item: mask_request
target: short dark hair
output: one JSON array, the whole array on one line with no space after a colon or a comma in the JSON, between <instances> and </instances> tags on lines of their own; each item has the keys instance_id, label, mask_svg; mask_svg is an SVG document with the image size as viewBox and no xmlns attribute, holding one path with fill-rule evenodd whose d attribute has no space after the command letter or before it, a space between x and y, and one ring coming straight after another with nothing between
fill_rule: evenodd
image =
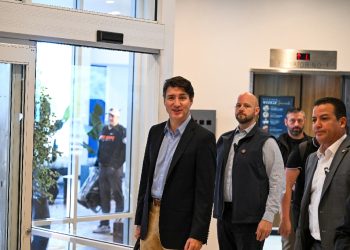
<instances>
[{"instance_id":1,"label":"short dark hair","mask_svg":"<svg viewBox=\"0 0 350 250\"><path fill-rule=\"evenodd\" d=\"M305 112L299 107L292 107L290 108L286 111L286 119L288 119L288 114L293 113L302 113L304 117L305 120Z\"/></svg>"},{"instance_id":2,"label":"short dark hair","mask_svg":"<svg viewBox=\"0 0 350 250\"><path fill-rule=\"evenodd\" d=\"M194 90L192 86L190 81L180 76L178 76L165 80L165 82L163 86L163 97L165 100L167 89L170 87L177 87L182 89L188 94L190 99L193 99L194 95Z\"/></svg>"},{"instance_id":3,"label":"short dark hair","mask_svg":"<svg viewBox=\"0 0 350 250\"><path fill-rule=\"evenodd\" d=\"M317 106L324 104L332 104L334 108L334 113L336 117L338 120L343 117L347 118L346 117L346 107L343 101L337 98L331 97L325 97L319 99L314 102L314 107Z\"/></svg>"}]
</instances>

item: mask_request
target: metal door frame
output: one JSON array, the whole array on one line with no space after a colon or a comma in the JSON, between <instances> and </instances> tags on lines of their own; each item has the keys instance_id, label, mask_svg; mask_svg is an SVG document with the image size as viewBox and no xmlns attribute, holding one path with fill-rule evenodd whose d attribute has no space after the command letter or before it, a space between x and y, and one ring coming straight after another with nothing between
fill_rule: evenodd
<instances>
[{"instance_id":1,"label":"metal door frame","mask_svg":"<svg viewBox=\"0 0 350 250\"><path fill-rule=\"evenodd\" d=\"M12 102L21 102L11 115L11 124L17 118L23 115L21 122L22 132L21 136L11 136L10 141L20 147L21 153L14 152L15 148L11 148L10 159L18 158L19 166L16 177L10 175L9 190L9 194L13 197L18 197L17 202L10 202L9 207L9 221L10 221L8 237L8 249L30 249L31 229L31 208L32 186L32 168L33 148L34 104L35 82L35 69L36 47L34 42L24 41L17 39L6 39L0 38L0 62L4 63L25 65L24 79L22 89L16 91L16 96L11 96ZM11 160L11 165L14 163Z\"/></svg>"}]
</instances>

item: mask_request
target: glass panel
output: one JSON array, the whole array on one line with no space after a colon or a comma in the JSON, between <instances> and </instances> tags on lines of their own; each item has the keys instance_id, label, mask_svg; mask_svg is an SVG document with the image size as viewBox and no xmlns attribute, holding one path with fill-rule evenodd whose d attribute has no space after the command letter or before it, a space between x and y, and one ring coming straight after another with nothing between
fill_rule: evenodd
<instances>
[{"instance_id":1,"label":"glass panel","mask_svg":"<svg viewBox=\"0 0 350 250\"><path fill-rule=\"evenodd\" d=\"M71 8L78 9L103 13L114 15L118 15L130 17L140 18L144 19L155 20L156 6L156 0L78 0L32 0L32 3L36 3L55 6Z\"/></svg>"},{"instance_id":2,"label":"glass panel","mask_svg":"<svg viewBox=\"0 0 350 250\"><path fill-rule=\"evenodd\" d=\"M63 7L70 8L76 8L76 0L32 0L32 3L36 3L48 5Z\"/></svg>"},{"instance_id":3,"label":"glass panel","mask_svg":"<svg viewBox=\"0 0 350 250\"><path fill-rule=\"evenodd\" d=\"M34 126L33 199L32 215L33 221L40 221L47 218L60 221L64 218L75 218L83 216L101 216L101 222L82 222L77 225L73 223L71 228L57 224L45 227L62 232L74 232L78 235L106 240L113 241L113 235L107 237L98 227L113 229L114 220L104 219L103 215L108 216L112 213L124 213L130 211L129 203L130 195L130 159L126 159L127 151L130 147L131 137L127 131L131 131L132 111L132 100L134 65L134 53L69 46L56 44L38 43L37 47L35 128ZM123 236L128 232L129 223L123 223ZM127 243L127 235L123 241Z\"/></svg>"},{"instance_id":4,"label":"glass panel","mask_svg":"<svg viewBox=\"0 0 350 250\"><path fill-rule=\"evenodd\" d=\"M38 236L34 235L36 236L32 236L32 242L31 249L41 250L45 250L45 249L49 250L64 249L68 250L69 249L73 249L73 244L68 242L56 239L43 237L42 236ZM80 247L79 250L82 250Z\"/></svg>"},{"instance_id":5,"label":"glass panel","mask_svg":"<svg viewBox=\"0 0 350 250\"><path fill-rule=\"evenodd\" d=\"M9 207L8 198L9 160L9 153L10 123L10 97L11 75L11 64L0 63L0 143L2 146L0 150L0 201L5 201L5 209L0 209L0 249L7 249L7 241L8 215L8 205Z\"/></svg>"},{"instance_id":6,"label":"glass panel","mask_svg":"<svg viewBox=\"0 0 350 250\"><path fill-rule=\"evenodd\" d=\"M131 221L131 219L116 219L110 220L110 229L100 233L92 233L92 229L97 229L95 228L99 225L99 221L94 221L77 223L77 229L75 235L79 236L88 237L94 239L118 243L126 245L130 244L129 243L128 238L129 240L129 228Z\"/></svg>"}]
</instances>

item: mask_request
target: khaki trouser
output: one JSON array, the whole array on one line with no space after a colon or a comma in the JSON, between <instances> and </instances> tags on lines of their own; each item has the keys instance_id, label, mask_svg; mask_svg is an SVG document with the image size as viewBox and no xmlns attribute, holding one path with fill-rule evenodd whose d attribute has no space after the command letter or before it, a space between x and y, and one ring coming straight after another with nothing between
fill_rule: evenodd
<instances>
[{"instance_id":1,"label":"khaki trouser","mask_svg":"<svg viewBox=\"0 0 350 250\"><path fill-rule=\"evenodd\" d=\"M282 244L282 250L294 250L295 241L296 239L296 235L294 229L293 211L292 208L293 207L292 202L290 206L290 211L289 215L291 223L291 232L288 238L285 238L283 236L281 240ZM282 221L281 211L280 214L281 219Z\"/></svg>"},{"instance_id":2,"label":"khaki trouser","mask_svg":"<svg viewBox=\"0 0 350 250\"><path fill-rule=\"evenodd\" d=\"M160 206L155 206L152 204L150 205L149 214L149 218L147 234L145 240L140 240L140 250L176 250L174 249L167 249L163 247L162 246L160 241L159 230L159 218Z\"/></svg>"}]
</instances>

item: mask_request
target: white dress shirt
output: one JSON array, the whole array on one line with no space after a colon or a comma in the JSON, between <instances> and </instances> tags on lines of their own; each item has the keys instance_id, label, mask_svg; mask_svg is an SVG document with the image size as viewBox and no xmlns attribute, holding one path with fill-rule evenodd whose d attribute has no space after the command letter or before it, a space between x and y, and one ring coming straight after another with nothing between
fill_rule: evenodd
<instances>
[{"instance_id":1,"label":"white dress shirt","mask_svg":"<svg viewBox=\"0 0 350 250\"><path fill-rule=\"evenodd\" d=\"M322 153L323 149L323 145L321 145L317 152L318 160L317 167L314 174L312 182L311 193L311 200L309 206L309 229L311 234L313 238L317 240L321 240L318 216L318 209L321 197L323 186L326 176L326 172L329 172L331 163L332 163L334 156L340 145L347 136L345 133L342 137L335 142Z\"/></svg>"}]
</instances>

